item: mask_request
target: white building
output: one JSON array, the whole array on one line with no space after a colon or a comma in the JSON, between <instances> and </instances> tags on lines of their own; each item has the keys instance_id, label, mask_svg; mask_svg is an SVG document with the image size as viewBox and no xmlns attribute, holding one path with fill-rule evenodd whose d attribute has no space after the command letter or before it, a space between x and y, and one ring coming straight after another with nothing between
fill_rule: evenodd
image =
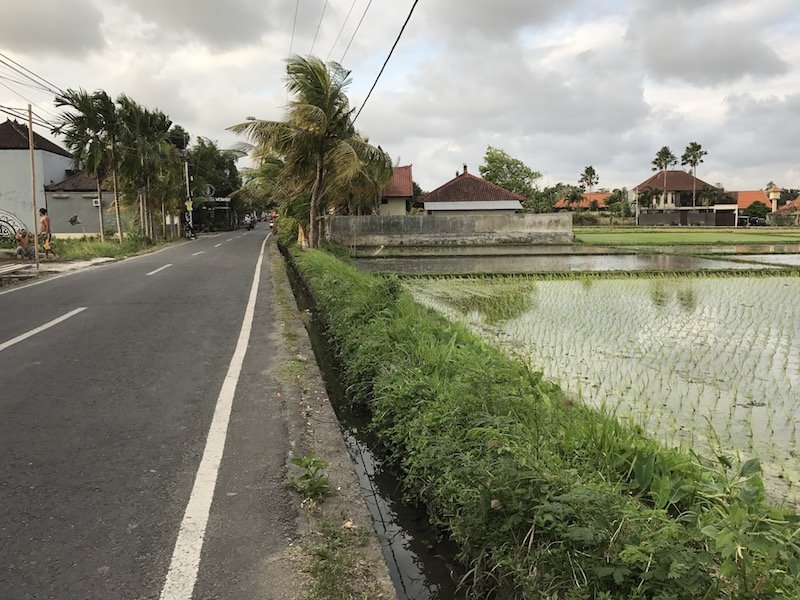
<instances>
[{"instance_id":1,"label":"white building","mask_svg":"<svg viewBox=\"0 0 800 600\"><path fill-rule=\"evenodd\" d=\"M27 125L15 121L7 120L0 124L0 235L12 235L17 229L24 227L31 231L35 231L35 225L32 221L33 217L31 183L31 169ZM34 158L36 197L37 207L46 207L45 186L62 181L70 174L73 163L72 157L69 152L34 132Z\"/></svg>"}]
</instances>

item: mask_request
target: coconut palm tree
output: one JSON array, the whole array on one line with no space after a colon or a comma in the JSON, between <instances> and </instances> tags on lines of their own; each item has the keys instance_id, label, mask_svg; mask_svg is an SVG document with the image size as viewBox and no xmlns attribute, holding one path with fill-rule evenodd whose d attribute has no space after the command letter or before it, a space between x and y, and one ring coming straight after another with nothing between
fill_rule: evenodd
<instances>
[{"instance_id":1,"label":"coconut palm tree","mask_svg":"<svg viewBox=\"0 0 800 600\"><path fill-rule=\"evenodd\" d=\"M669 167L677 164L677 157L673 154L668 146L663 146L657 153L655 157L651 163L653 171L663 170L663 201L666 202L667 171Z\"/></svg>"},{"instance_id":2,"label":"coconut palm tree","mask_svg":"<svg viewBox=\"0 0 800 600\"><path fill-rule=\"evenodd\" d=\"M325 208L328 189L341 189L360 174L364 162L383 161L392 162L383 150L372 146L357 134L352 123L352 112L345 92L350 83L350 73L335 62L326 64L317 57L302 57L293 54L287 60L287 88L294 98L289 103L286 121L249 120L230 127L231 131L247 135L255 144L254 158L258 161L275 154L281 158L295 183L303 181L311 182L311 191L308 224L308 239L310 247L317 247L319 240L317 220Z\"/></svg>"},{"instance_id":3,"label":"coconut palm tree","mask_svg":"<svg viewBox=\"0 0 800 600\"><path fill-rule=\"evenodd\" d=\"M703 157L707 155L707 151L703 150L701 145L696 142L692 142L687 145L681 159L681 165L683 166L690 165L692 169L693 181L693 187L692 206L696 207L696 169L699 164L703 163Z\"/></svg>"},{"instance_id":4,"label":"coconut palm tree","mask_svg":"<svg viewBox=\"0 0 800 600\"><path fill-rule=\"evenodd\" d=\"M588 189L588 193L591 194L594 186L599 182L599 177L596 172L592 165L585 167L585 168L579 179L579 183L583 185Z\"/></svg>"}]
</instances>

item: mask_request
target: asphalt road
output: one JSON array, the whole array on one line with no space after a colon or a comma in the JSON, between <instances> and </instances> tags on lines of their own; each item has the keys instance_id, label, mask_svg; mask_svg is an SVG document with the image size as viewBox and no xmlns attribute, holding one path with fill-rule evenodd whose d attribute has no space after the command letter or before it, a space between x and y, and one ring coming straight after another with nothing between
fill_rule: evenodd
<instances>
[{"instance_id":1,"label":"asphalt road","mask_svg":"<svg viewBox=\"0 0 800 600\"><path fill-rule=\"evenodd\" d=\"M257 267L265 229L204 236L148 255L95 267L11 291L0 290L0 599L206 598L273 598L263 572L271 557L286 548L295 531L295 517L283 486L287 439L286 409L281 404L278 382L270 375L275 335L271 328L269 260ZM210 430L225 443L218 472L213 465L197 478ZM183 554L197 553L199 566L184 556L172 561L179 533L186 534ZM214 493L206 524L194 496ZM226 391L232 394L228 420L214 414ZM252 315L250 338L239 336ZM167 585L171 564L181 572ZM256 271L261 275L253 290Z\"/></svg>"}]
</instances>

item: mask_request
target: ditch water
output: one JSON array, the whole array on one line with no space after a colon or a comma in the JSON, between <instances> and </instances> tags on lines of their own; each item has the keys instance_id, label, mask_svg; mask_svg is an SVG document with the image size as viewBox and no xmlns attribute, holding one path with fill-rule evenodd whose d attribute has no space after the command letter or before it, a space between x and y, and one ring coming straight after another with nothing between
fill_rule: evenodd
<instances>
[{"instance_id":1,"label":"ditch water","mask_svg":"<svg viewBox=\"0 0 800 600\"><path fill-rule=\"evenodd\" d=\"M340 370L324 336L321 325L315 316L307 328L314 352L322 373L330 400L341 426L345 443L354 465L362 493L380 542L382 552L400 600L438 600L461 599L465 597L457 588L458 569L455 560L456 548L454 544L441 538L429 523L424 508L405 500L400 479L396 471L382 457L376 437L368 430L368 416L355 413L347 407L345 393L337 374ZM314 312L308 293L291 265L288 272L299 309Z\"/></svg>"}]
</instances>

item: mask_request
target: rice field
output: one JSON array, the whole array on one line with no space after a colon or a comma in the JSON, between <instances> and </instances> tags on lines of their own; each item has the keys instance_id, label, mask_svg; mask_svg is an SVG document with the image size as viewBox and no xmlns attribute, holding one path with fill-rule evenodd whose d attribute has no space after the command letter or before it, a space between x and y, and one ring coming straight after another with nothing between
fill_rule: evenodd
<instances>
[{"instance_id":1,"label":"rice field","mask_svg":"<svg viewBox=\"0 0 800 600\"><path fill-rule=\"evenodd\" d=\"M407 280L404 284L418 301L466 324L485 337L521 357L580 400L636 422L666 445L690 448L702 454L734 454L761 459L768 494L777 502L800 510L800 444L796 435L800 419L800 276L721 277L659 276L653 278L548 280L519 276L493 279L462 277Z\"/></svg>"}]
</instances>

